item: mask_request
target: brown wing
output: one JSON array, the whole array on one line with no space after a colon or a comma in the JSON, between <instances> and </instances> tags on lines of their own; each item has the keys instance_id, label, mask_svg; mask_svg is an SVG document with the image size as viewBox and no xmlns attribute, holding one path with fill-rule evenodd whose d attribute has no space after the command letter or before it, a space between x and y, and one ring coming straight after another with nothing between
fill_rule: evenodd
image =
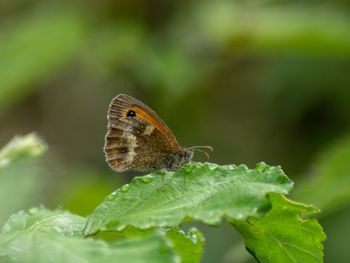
<instances>
[{"instance_id":1,"label":"brown wing","mask_svg":"<svg viewBox=\"0 0 350 263\"><path fill-rule=\"evenodd\" d=\"M128 95L120 94L113 99L109 107L108 116L108 131L105 138L105 144L104 148L106 160L113 170L121 172L129 169L142 171L147 170L161 169L165 167L169 153L176 152L180 148L175 137L163 121L158 117L156 113L143 103Z\"/></svg>"}]
</instances>

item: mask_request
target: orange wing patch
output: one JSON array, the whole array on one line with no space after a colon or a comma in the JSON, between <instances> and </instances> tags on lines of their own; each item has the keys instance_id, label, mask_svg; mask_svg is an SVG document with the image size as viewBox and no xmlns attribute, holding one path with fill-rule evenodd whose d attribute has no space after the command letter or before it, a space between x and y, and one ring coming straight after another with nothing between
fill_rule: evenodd
<instances>
[{"instance_id":1,"label":"orange wing patch","mask_svg":"<svg viewBox=\"0 0 350 263\"><path fill-rule=\"evenodd\" d=\"M126 116L127 112L131 110L133 110L136 114L136 116L140 118L145 120L161 132L168 140L172 147L176 148L178 144L176 139L173 135L169 130L165 124L156 119L150 114L149 113L138 106L134 105L123 109L123 115Z\"/></svg>"}]
</instances>

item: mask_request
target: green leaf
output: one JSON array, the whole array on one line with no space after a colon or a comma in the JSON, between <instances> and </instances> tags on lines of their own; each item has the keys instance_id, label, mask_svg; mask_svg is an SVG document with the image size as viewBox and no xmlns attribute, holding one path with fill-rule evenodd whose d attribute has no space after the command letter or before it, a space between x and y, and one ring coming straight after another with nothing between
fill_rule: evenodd
<instances>
[{"instance_id":1,"label":"green leaf","mask_svg":"<svg viewBox=\"0 0 350 263\"><path fill-rule=\"evenodd\" d=\"M32 263L48 262L48 258L52 262L142 262L176 262L179 258L175 253L169 237L168 239L163 232L156 232L150 233L146 236L107 243L101 240L83 239L81 233L83 227L86 219L61 210L50 211L44 208L32 208L28 213L23 211L13 215L9 219L6 223L0 235L0 261L11 262L34 262Z\"/></svg>"},{"instance_id":2,"label":"green leaf","mask_svg":"<svg viewBox=\"0 0 350 263\"><path fill-rule=\"evenodd\" d=\"M11 233L0 235L0 261L19 263L44 263L48 262L57 263L61 262L70 263L89 262L93 263L98 262L121 262L125 263L168 262L176 262L178 258L176 256L163 235L159 233L149 237L121 241L110 244L103 241L88 239L79 239L75 237L68 237L45 233L35 232L25 233L21 232L18 234Z\"/></svg>"},{"instance_id":3,"label":"green leaf","mask_svg":"<svg viewBox=\"0 0 350 263\"><path fill-rule=\"evenodd\" d=\"M249 218L245 221L232 220L232 223L242 235L246 246L251 253L257 258L259 262L274 263L281 263L279 262L289 263L302 262L315 263L323 262L323 245L322 243L325 239L325 235L321 227L315 219L307 219L319 211L315 207L293 202L278 194L269 194L272 204L272 208L266 216L259 218Z\"/></svg>"},{"instance_id":4,"label":"green leaf","mask_svg":"<svg viewBox=\"0 0 350 263\"><path fill-rule=\"evenodd\" d=\"M181 263L189 263L200 262L202 257L204 241L204 238L200 232L195 228L191 228L187 234L183 231L179 229L175 229L171 230L166 233L167 238L171 239L173 245L177 254L181 256Z\"/></svg>"},{"instance_id":5,"label":"green leaf","mask_svg":"<svg viewBox=\"0 0 350 263\"><path fill-rule=\"evenodd\" d=\"M101 232L96 236L100 238L102 237L105 240L120 240L127 239L142 238L150 236L156 233L163 233L169 241L169 243L176 253L177 255L181 257L181 262L186 263L186 262L191 263L200 262L202 256L204 243L204 238L197 228L193 228L189 229L187 233L179 228L167 229L152 229L142 230L132 227L128 227L120 232Z\"/></svg>"},{"instance_id":6,"label":"green leaf","mask_svg":"<svg viewBox=\"0 0 350 263\"><path fill-rule=\"evenodd\" d=\"M110 195L106 199L91 215L88 220L84 233L86 235L94 234L99 231L110 231L115 230L120 231L128 226L132 226L142 229L166 226L177 226L182 222L189 219L198 220L208 224L218 224L224 216L230 218L243 220L249 216L257 216L269 208L270 203L266 196L268 192L287 193L292 188L293 184L279 167L274 167L261 163L254 169L249 169L243 165L239 166L231 165L222 166L206 163L195 163L186 165L175 172L167 171L161 171L145 176L135 178L130 185L125 185ZM166 177L162 184L162 176Z\"/></svg>"},{"instance_id":7,"label":"green leaf","mask_svg":"<svg viewBox=\"0 0 350 263\"><path fill-rule=\"evenodd\" d=\"M301 181L293 194L294 197L305 202L313 204L322 209L322 216L340 209L349 204L350 198L350 193L349 189L350 181L350 138L342 138L342 139L333 144L329 147L327 147L313 166L314 168L312 176Z\"/></svg>"},{"instance_id":8,"label":"green leaf","mask_svg":"<svg viewBox=\"0 0 350 263\"><path fill-rule=\"evenodd\" d=\"M39 232L54 233L65 236L82 236L82 231L86 222L85 218L75 215L71 214L68 212L60 210L56 210L52 211L42 207L38 208L31 208L28 212L24 211L21 211L11 216L7 221L3 227L1 233L7 233L19 231L22 232Z\"/></svg>"},{"instance_id":9,"label":"green leaf","mask_svg":"<svg viewBox=\"0 0 350 263\"><path fill-rule=\"evenodd\" d=\"M35 157L40 155L44 153L47 149L46 145L35 133L31 133L24 136L18 136L14 137L11 141L0 150L0 169L15 161L31 157Z\"/></svg>"}]
</instances>

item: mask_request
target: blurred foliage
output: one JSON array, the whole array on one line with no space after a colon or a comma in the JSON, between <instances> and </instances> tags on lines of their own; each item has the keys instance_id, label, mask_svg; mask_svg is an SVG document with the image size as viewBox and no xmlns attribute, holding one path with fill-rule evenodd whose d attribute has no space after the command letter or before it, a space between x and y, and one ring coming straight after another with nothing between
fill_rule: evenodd
<instances>
[{"instance_id":1,"label":"blurred foliage","mask_svg":"<svg viewBox=\"0 0 350 263\"><path fill-rule=\"evenodd\" d=\"M350 5L348 0L324 1L293 1L283 0L255 1L180 1L171 3L162 1L81 1L3 0L0 4L0 111L0 145L4 144L15 134L37 131L51 145L47 158L33 161L19 160L15 166L9 165L0 169L0 201L0 223L15 211L42 203L53 208L60 205L80 215L86 215L110 192L133 175L116 175L108 170L101 151L106 124L106 109L112 97L121 92L134 95L156 110L169 125L183 145L209 144L215 148L210 161L220 163L244 163L252 165L260 161L281 165L288 175L297 181L294 198L307 203L311 202L323 209L320 218L328 237L325 248L325 262L349 262L350 252L343 245L347 243L350 218L346 185L349 177L348 136L350 129L350 61L349 57L350 43ZM243 263L246 254L240 242L226 231L221 232L232 243L218 246L221 237L203 226L207 240L203 262L234 261L240 253ZM228 256L230 245L234 250L235 257Z\"/></svg>"},{"instance_id":2,"label":"blurred foliage","mask_svg":"<svg viewBox=\"0 0 350 263\"><path fill-rule=\"evenodd\" d=\"M81 18L76 13L66 9L49 9L45 8L30 12L19 19L14 18L13 22L7 20L7 26L3 27L1 31L0 44L0 67L4 70L1 70L0 77L2 81L0 92L0 103L1 107L9 107L12 103L17 100L17 96L23 96L29 92L37 81L46 77L57 70L57 68L71 58L72 54L79 48L82 34Z\"/></svg>"},{"instance_id":3,"label":"blurred foliage","mask_svg":"<svg viewBox=\"0 0 350 263\"><path fill-rule=\"evenodd\" d=\"M38 174L40 169L31 159L42 154L46 151L46 146L44 142L34 134L29 134L25 136L18 136L14 138L5 146L0 151L0 200L3 200L0 203L0 225L4 222L10 214L11 214L26 206L34 205L39 199L39 192L42 186Z\"/></svg>"},{"instance_id":4,"label":"blurred foliage","mask_svg":"<svg viewBox=\"0 0 350 263\"><path fill-rule=\"evenodd\" d=\"M195 229L190 230L188 234L175 228L167 232L161 231L149 231L143 233L139 231L137 237L135 235L128 239L115 240L108 243L102 240L86 239L82 238L82 229L86 221L85 218L80 217L61 210L52 211L42 207L40 208L32 208L27 212L21 211L11 216L2 229L0 237L0 260L7 262L47 262L48 257L51 262L94 262L98 261L109 262L115 262L116 259L126 262L180 262L186 262L183 258L191 260L190 262L199 262L201 255L203 239L200 233ZM129 235L129 231L125 231L125 236ZM182 246L179 244L185 244L188 246ZM197 254L192 252L197 250Z\"/></svg>"},{"instance_id":5,"label":"blurred foliage","mask_svg":"<svg viewBox=\"0 0 350 263\"><path fill-rule=\"evenodd\" d=\"M322 55L326 52L329 55L349 56L350 53L349 38L348 32L350 28L350 20L347 13L340 9L325 5L317 7L316 6L299 3L293 5L287 1L279 1L280 3L272 5L251 1L247 1L247 3L240 3L237 1L219 1L219 3L208 2L200 7L200 10L196 12L194 22L202 34L208 39L221 46L222 45L234 51L235 48L245 49L253 49L254 52L265 52L275 54L281 52L305 54ZM312 16L309 15L312 10Z\"/></svg>"},{"instance_id":6,"label":"blurred foliage","mask_svg":"<svg viewBox=\"0 0 350 263\"><path fill-rule=\"evenodd\" d=\"M323 210L322 216L327 216L328 213L334 213L340 209L343 209L349 205L350 195L349 187L350 181L350 137L346 137L335 142L322 153L314 165L310 176L299 182L300 186L294 194L298 199L312 203Z\"/></svg>"},{"instance_id":7,"label":"blurred foliage","mask_svg":"<svg viewBox=\"0 0 350 263\"><path fill-rule=\"evenodd\" d=\"M339 258L339 262L346 262L350 257L350 253L339 240L345 240L350 233L348 228L343 229L348 223L350 219L349 208L350 192L348 187L350 178L350 144L349 136L345 136L333 142L321 152L306 178L302 178L298 183L300 185L293 194L294 197L305 202L312 203L321 208L322 212L319 216L328 234L326 239L328 239L325 253L327 262L331 262L335 258ZM336 251L341 251L341 257L338 255Z\"/></svg>"},{"instance_id":8,"label":"blurred foliage","mask_svg":"<svg viewBox=\"0 0 350 263\"><path fill-rule=\"evenodd\" d=\"M14 163L14 162L29 158L38 156L47 150L45 143L38 138L35 134L29 134L25 136L17 136L12 139L7 145L0 149L0 167L3 168Z\"/></svg>"}]
</instances>

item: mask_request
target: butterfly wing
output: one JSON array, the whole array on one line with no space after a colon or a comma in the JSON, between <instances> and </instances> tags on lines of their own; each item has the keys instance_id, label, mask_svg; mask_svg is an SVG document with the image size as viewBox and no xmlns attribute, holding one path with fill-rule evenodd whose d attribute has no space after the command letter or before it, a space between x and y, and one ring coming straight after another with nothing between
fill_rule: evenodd
<instances>
[{"instance_id":1,"label":"butterfly wing","mask_svg":"<svg viewBox=\"0 0 350 263\"><path fill-rule=\"evenodd\" d=\"M141 171L150 170L155 170L164 168L170 153L178 151L179 146L175 137L165 123L157 115L157 114L146 105L131 96L120 94L113 99L109 107L107 118L108 118L108 131L105 138L105 143L104 150L107 162L113 170L120 172L128 170L137 170Z\"/></svg>"}]
</instances>

